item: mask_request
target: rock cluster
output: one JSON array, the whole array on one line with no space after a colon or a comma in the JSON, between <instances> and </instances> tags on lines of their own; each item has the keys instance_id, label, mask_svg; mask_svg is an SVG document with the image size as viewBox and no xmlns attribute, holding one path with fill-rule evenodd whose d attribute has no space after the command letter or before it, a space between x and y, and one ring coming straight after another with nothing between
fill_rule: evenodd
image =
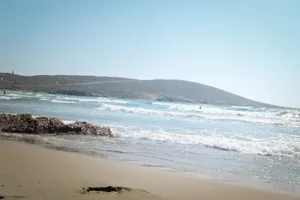
<instances>
[{"instance_id":1,"label":"rock cluster","mask_svg":"<svg viewBox=\"0 0 300 200\"><path fill-rule=\"evenodd\" d=\"M42 117L34 117L28 114L18 114L14 115L10 114L0 114L0 131L4 132L13 133L36 134L49 134L82 135L95 135L113 137L111 130L107 127L103 127L95 126L89 123L85 122L77 122L69 124L66 124L62 121L56 118Z\"/></svg>"}]
</instances>

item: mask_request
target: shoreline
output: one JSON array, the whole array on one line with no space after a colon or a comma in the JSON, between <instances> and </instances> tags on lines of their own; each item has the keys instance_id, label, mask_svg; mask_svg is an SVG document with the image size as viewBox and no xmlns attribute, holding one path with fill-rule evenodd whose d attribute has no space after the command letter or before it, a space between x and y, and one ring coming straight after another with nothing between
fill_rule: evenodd
<instances>
[{"instance_id":1,"label":"shoreline","mask_svg":"<svg viewBox=\"0 0 300 200\"><path fill-rule=\"evenodd\" d=\"M45 148L41 145L34 145L19 141L14 141L0 138L0 159L5 164L0 166L0 185L10 185L15 189L4 187L0 187L0 195L8 196L13 195L30 196L39 199L41 194L38 191L54 187L58 192L52 191L43 199L51 199L55 196L59 199L92 199L96 194L83 196L78 191L80 187L97 186L105 184L114 185L121 185L125 187L135 188L149 192L149 199L199 199L200 196L204 199L267 199L300 199L300 197L287 194L277 193L267 190L211 180L163 170L159 170L155 168L136 165L121 161L114 161L96 156L88 155L84 153L70 152ZM135 190L127 193L130 195L137 196L131 199L143 199L145 194ZM45 187L37 186L29 180L42 179ZM22 182L22 186L28 184L26 192L14 185L19 185L18 181ZM76 171L81 173L76 173L65 166L70 166ZM58 182L61 187L56 189ZM28 178L28 174L35 175ZM112 197L105 197L102 199L109 199ZM39 168L32 169L33 165ZM54 185L49 178L56 183ZM84 183L90 183L90 185L84 185ZM67 192L65 194L61 193L63 191ZM57 176L60 174L65 177ZM50 167L47 164L51 163ZM54 181L53 177L56 177Z\"/></svg>"},{"instance_id":2,"label":"shoreline","mask_svg":"<svg viewBox=\"0 0 300 200\"><path fill-rule=\"evenodd\" d=\"M74 153L84 156L89 156L102 159L106 159L110 161L114 161L141 167L152 168L156 170L170 172L178 174L189 177L193 177L205 180L238 186L256 189L283 194L291 195L300 197L300 191L298 190L299 186L298 187L285 182L271 181L262 179L257 177L253 177L234 174L224 171L212 171L205 169L203 169L197 172L187 171L181 168L168 166L135 160L130 159L122 158L122 151L107 150L97 151L82 149L74 147L68 147L57 145L52 144L51 142L47 142L34 137L34 135L29 135L29 137L21 137L25 134L15 134L1 133L0 131L0 140L16 141L19 142L37 146L40 148L65 152ZM48 135L44 135L43 137Z\"/></svg>"}]
</instances>

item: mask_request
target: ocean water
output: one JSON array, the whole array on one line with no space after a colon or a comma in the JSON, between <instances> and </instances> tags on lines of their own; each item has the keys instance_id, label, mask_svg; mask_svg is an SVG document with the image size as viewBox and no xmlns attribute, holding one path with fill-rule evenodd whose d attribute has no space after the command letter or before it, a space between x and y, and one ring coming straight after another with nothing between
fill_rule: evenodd
<instances>
[{"instance_id":1,"label":"ocean water","mask_svg":"<svg viewBox=\"0 0 300 200\"><path fill-rule=\"evenodd\" d=\"M111 138L88 136L57 136L53 135L41 136L13 134L13 138L24 139L33 139L55 147L75 149L87 152L97 153L112 159L124 160L128 162L182 172L190 175L247 185L300 195L300 110L294 109L261 108L234 106L201 105L203 109L199 110L199 105L182 103L160 102L141 100L130 100L106 98L87 97L15 92L0 97L0 113L29 113L36 116L58 117L68 123L78 120L111 127L117 137Z\"/></svg>"}]
</instances>

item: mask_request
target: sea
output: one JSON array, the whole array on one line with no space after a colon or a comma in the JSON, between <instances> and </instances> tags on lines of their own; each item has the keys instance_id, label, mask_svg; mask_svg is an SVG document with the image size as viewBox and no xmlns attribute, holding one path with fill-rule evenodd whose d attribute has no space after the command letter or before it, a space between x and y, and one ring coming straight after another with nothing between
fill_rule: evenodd
<instances>
[{"instance_id":1,"label":"sea","mask_svg":"<svg viewBox=\"0 0 300 200\"><path fill-rule=\"evenodd\" d=\"M71 123L77 121L86 121L96 125L106 126L110 127L116 136L112 138L91 136L41 135L7 134L2 132L0 137L29 141L59 149L72 150L112 159L185 174L189 176L195 176L220 181L278 191L284 193L300 195L300 110L296 109L222 105L215 105L166 102L161 102L146 100L134 100L60 95L36 93L16 92L9 92L4 96L0 96L0 113L27 113L37 116L58 117L66 123Z\"/></svg>"}]
</instances>

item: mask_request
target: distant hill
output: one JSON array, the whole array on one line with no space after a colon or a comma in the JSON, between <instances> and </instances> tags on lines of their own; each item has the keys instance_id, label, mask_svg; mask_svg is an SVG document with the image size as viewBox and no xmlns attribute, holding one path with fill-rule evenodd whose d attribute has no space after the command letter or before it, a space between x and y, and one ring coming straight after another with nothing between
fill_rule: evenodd
<instances>
[{"instance_id":1,"label":"distant hill","mask_svg":"<svg viewBox=\"0 0 300 200\"><path fill-rule=\"evenodd\" d=\"M218 104L244 106L256 106L275 107L275 106L251 100L228 92L217 88L198 83L180 80L141 80L116 77L79 76L58 75L50 76L46 75L30 76L24 76L6 73L0 73L0 88L2 89L52 93L65 94L83 96L96 96L135 99L145 99L161 101L167 101L186 102L208 104Z\"/></svg>"}]
</instances>

